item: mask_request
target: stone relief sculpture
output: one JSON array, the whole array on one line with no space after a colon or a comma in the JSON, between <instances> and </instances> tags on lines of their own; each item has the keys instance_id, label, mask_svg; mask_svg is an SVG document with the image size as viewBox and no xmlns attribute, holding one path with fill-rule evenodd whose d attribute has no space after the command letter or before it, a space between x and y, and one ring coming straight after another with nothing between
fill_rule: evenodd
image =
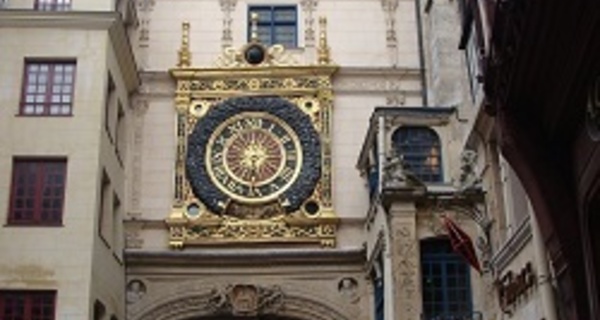
<instances>
[{"instance_id":1,"label":"stone relief sculpture","mask_svg":"<svg viewBox=\"0 0 600 320\"><path fill-rule=\"evenodd\" d=\"M385 187L401 187L406 186L406 176L404 170L404 164L401 156L394 156L389 158L384 168L384 172L383 181Z\"/></svg>"},{"instance_id":2,"label":"stone relief sculpture","mask_svg":"<svg viewBox=\"0 0 600 320\"><path fill-rule=\"evenodd\" d=\"M425 184L408 169L406 168L406 164L403 159L402 155L396 155L395 153L388 157L386 164L383 167L383 188L401 188L423 186Z\"/></svg>"},{"instance_id":3,"label":"stone relief sculpture","mask_svg":"<svg viewBox=\"0 0 600 320\"><path fill-rule=\"evenodd\" d=\"M341 295L352 303L356 303L359 299L357 291L358 284L355 278L347 277L345 278L341 279L338 284L338 290Z\"/></svg>"},{"instance_id":4,"label":"stone relief sculpture","mask_svg":"<svg viewBox=\"0 0 600 320\"><path fill-rule=\"evenodd\" d=\"M253 285L239 285L228 286L224 290L214 289L209 300L209 304L214 313L219 314L224 314L236 316L253 316L270 313L274 313L283 305L283 294L280 288L276 286L269 288L261 287Z\"/></svg>"},{"instance_id":5,"label":"stone relief sculpture","mask_svg":"<svg viewBox=\"0 0 600 320\"><path fill-rule=\"evenodd\" d=\"M144 283L140 280L135 279L129 282L127 286L126 299L128 304L135 303L141 299L146 293L146 287Z\"/></svg>"},{"instance_id":6,"label":"stone relief sculpture","mask_svg":"<svg viewBox=\"0 0 600 320\"><path fill-rule=\"evenodd\" d=\"M478 175L476 171L476 167L478 155L475 151L466 149L462 152L461 157L461 172L458 179L460 191L462 192L476 189L480 188L481 184L481 179Z\"/></svg>"}]
</instances>

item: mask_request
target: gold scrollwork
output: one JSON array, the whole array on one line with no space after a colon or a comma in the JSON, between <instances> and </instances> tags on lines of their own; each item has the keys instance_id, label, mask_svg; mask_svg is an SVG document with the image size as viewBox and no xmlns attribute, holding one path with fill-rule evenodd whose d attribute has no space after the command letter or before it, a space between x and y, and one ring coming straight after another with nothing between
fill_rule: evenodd
<instances>
[{"instance_id":1,"label":"gold scrollwork","mask_svg":"<svg viewBox=\"0 0 600 320\"><path fill-rule=\"evenodd\" d=\"M256 220L249 220L205 214L198 219L188 224L184 227L175 225L170 227L170 243L173 248L181 248L185 245L203 245L249 243L314 243L326 247L330 247L335 245L337 225L337 219L328 219L313 220L300 217L290 217L282 216L270 219Z\"/></svg>"},{"instance_id":2,"label":"gold scrollwork","mask_svg":"<svg viewBox=\"0 0 600 320\"><path fill-rule=\"evenodd\" d=\"M324 247L335 247L338 220L332 205L331 133L331 114L333 107L332 77L338 67L329 63L305 66L292 63L287 52L280 47L271 47L267 52L269 56L266 63L256 66L249 66L243 63L239 51L228 47L219 59L219 68L196 68L183 65L170 71L176 81L175 106L178 112L177 146L178 154L176 163L175 196L171 213L166 220L169 232L169 242L172 248L182 248L186 246L205 246L229 244L282 244L289 243L318 244ZM240 205L231 201L222 204L225 214L219 215L209 211L195 196L186 178L185 165L185 155L187 148L187 138L192 132L198 120L203 117L222 100L242 95L275 95L294 103L303 112L309 116L322 141L321 177L312 194L297 211L286 214L282 208L285 204L264 203L257 207Z\"/></svg>"}]
</instances>

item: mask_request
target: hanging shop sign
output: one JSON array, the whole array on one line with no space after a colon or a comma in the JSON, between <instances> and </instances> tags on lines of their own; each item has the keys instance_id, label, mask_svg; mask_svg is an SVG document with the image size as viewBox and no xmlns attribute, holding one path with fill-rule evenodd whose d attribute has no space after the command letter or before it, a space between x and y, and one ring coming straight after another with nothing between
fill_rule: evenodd
<instances>
[{"instance_id":1,"label":"hanging shop sign","mask_svg":"<svg viewBox=\"0 0 600 320\"><path fill-rule=\"evenodd\" d=\"M517 300L528 292L528 290L534 286L536 282L536 277L531 262L529 262L517 273L509 271L497 281L498 294L501 308L505 313L511 313L510 308Z\"/></svg>"}]
</instances>

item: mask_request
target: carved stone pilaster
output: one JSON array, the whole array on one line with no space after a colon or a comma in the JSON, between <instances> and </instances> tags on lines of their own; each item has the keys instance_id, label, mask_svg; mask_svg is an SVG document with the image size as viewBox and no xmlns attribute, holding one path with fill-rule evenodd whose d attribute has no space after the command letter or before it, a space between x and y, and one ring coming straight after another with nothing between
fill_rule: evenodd
<instances>
[{"instance_id":1,"label":"carved stone pilaster","mask_svg":"<svg viewBox=\"0 0 600 320\"><path fill-rule=\"evenodd\" d=\"M131 175L129 181L129 192L130 198L129 215L138 215L141 210L140 200L141 198L142 173L143 145L143 138L144 116L148 109L148 101L144 99L136 99L133 104L133 115L132 124L133 130L131 138L131 167L130 171Z\"/></svg>"},{"instance_id":2,"label":"carved stone pilaster","mask_svg":"<svg viewBox=\"0 0 600 320\"><path fill-rule=\"evenodd\" d=\"M302 0L300 3L302 9L304 13L305 21L305 28L304 32L305 36L305 48L314 48L316 39L315 38L315 29L314 25L315 23L314 14L318 5L318 0Z\"/></svg>"},{"instance_id":3,"label":"carved stone pilaster","mask_svg":"<svg viewBox=\"0 0 600 320\"><path fill-rule=\"evenodd\" d=\"M223 18L222 23L223 27L221 40L221 44L223 48L231 47L233 45L232 28L232 13L235 9L238 0L220 0L219 2L223 14Z\"/></svg>"},{"instance_id":4,"label":"carved stone pilaster","mask_svg":"<svg viewBox=\"0 0 600 320\"><path fill-rule=\"evenodd\" d=\"M140 223L133 222L131 223L127 223L125 227L125 248L130 249L139 249L143 247L144 242L141 236L142 226Z\"/></svg>"},{"instance_id":5,"label":"carved stone pilaster","mask_svg":"<svg viewBox=\"0 0 600 320\"><path fill-rule=\"evenodd\" d=\"M152 12L155 5L155 0L138 0L137 2L139 23L140 23L139 32L139 39L138 37L140 47L147 47L149 38L149 31L150 13Z\"/></svg>"},{"instance_id":6,"label":"carved stone pilaster","mask_svg":"<svg viewBox=\"0 0 600 320\"><path fill-rule=\"evenodd\" d=\"M138 34L137 45L139 49L136 56L139 64L143 70L147 65L147 55L148 57L147 48L149 47L150 33L150 17L155 5L155 0L137 0L138 15L139 25L138 30Z\"/></svg>"},{"instance_id":7,"label":"carved stone pilaster","mask_svg":"<svg viewBox=\"0 0 600 320\"><path fill-rule=\"evenodd\" d=\"M391 251L392 270L394 287L394 319L401 320L420 320L421 306L420 280L419 278L419 247L417 234L416 213L416 209L413 203L395 203L390 207Z\"/></svg>"},{"instance_id":8,"label":"carved stone pilaster","mask_svg":"<svg viewBox=\"0 0 600 320\"><path fill-rule=\"evenodd\" d=\"M390 56L390 61L392 65L396 65L398 62L398 45L396 33L396 14L398 6L399 0L381 0L382 8L384 12L386 29L386 42Z\"/></svg>"}]
</instances>

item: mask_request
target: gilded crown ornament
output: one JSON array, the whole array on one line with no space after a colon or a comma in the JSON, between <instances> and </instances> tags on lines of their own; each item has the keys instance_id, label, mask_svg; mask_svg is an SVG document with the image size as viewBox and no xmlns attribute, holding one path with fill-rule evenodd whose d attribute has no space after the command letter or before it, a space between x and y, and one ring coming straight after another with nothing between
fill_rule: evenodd
<instances>
[{"instance_id":1,"label":"gilded crown ornament","mask_svg":"<svg viewBox=\"0 0 600 320\"><path fill-rule=\"evenodd\" d=\"M191 54L189 46L189 36L190 26L189 22L182 22L182 38L180 50L178 52L178 62L177 67L189 67L191 64Z\"/></svg>"}]
</instances>

